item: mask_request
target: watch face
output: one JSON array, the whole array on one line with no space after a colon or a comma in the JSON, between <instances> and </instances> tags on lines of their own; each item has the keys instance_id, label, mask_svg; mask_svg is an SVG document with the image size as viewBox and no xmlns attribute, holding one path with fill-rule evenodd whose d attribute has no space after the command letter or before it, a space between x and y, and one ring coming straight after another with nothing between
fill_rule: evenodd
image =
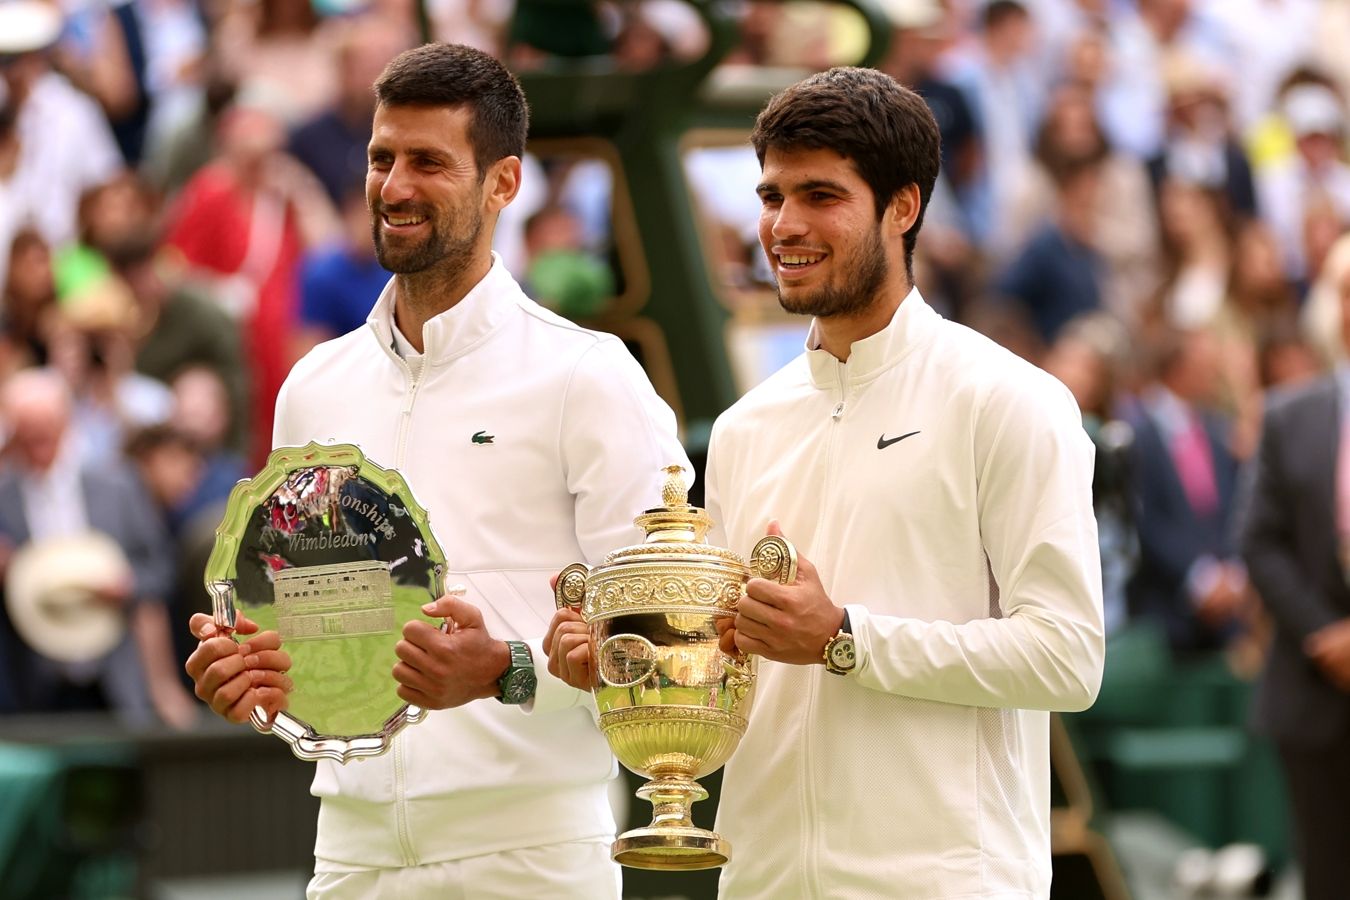
<instances>
[{"instance_id":1,"label":"watch face","mask_svg":"<svg viewBox=\"0 0 1350 900\"><path fill-rule=\"evenodd\" d=\"M503 686L501 699L503 703L512 704L522 704L529 700L535 693L537 682L535 673L528 669L517 669L507 678Z\"/></svg>"},{"instance_id":2,"label":"watch face","mask_svg":"<svg viewBox=\"0 0 1350 900\"><path fill-rule=\"evenodd\" d=\"M829 661L834 668L842 670L850 670L854 667L856 658L854 641L851 636L841 636L832 641L829 648Z\"/></svg>"}]
</instances>

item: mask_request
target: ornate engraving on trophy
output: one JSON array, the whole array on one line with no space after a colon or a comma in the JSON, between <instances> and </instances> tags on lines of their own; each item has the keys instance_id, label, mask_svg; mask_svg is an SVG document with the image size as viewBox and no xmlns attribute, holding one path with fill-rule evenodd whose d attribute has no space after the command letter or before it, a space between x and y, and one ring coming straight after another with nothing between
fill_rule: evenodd
<instances>
[{"instance_id":1,"label":"ornate engraving on trophy","mask_svg":"<svg viewBox=\"0 0 1350 900\"><path fill-rule=\"evenodd\" d=\"M610 852L620 864L651 869L696 869L722 865L730 858L731 846L717 834L694 826L689 806L708 795L696 780L724 765L745 731L756 678L756 658L720 650L718 623L734 615L746 582L753 574L789 583L795 578L795 550L780 537L766 537L755 548L750 566L735 552L706 544L704 537L712 523L704 510L689 505L681 469L672 466L662 490L663 507L647 510L634 521L647 535L644 543L613 551L593 570L578 562L561 571L554 591L557 604L578 609L588 627L597 682L593 687L600 728L621 764L651 779L637 793L654 804L652 824L621 834Z\"/></svg>"},{"instance_id":2,"label":"ornate engraving on trophy","mask_svg":"<svg viewBox=\"0 0 1350 900\"><path fill-rule=\"evenodd\" d=\"M263 630L276 630L291 658L290 676L294 683L285 707L270 724L255 710L253 724L288 742L298 757L344 762L385 752L400 729L424 718L425 711L400 699L391 672L404 623L423 618L422 605L442 594L445 562L422 508L415 502L403 477L366 459L354 445L310 445L273 450L263 470L234 488L205 573L218 628L229 634L241 613Z\"/></svg>"},{"instance_id":3,"label":"ornate engraving on trophy","mask_svg":"<svg viewBox=\"0 0 1350 900\"><path fill-rule=\"evenodd\" d=\"M276 574L274 584L279 634L285 642L385 634L394 631L395 620L391 578L387 564L378 561L302 567L284 570Z\"/></svg>"}]
</instances>

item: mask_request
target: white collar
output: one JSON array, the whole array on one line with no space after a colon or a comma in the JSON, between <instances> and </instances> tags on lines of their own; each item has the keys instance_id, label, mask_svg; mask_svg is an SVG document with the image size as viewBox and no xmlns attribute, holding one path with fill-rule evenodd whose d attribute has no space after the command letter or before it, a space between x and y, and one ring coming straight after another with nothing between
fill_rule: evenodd
<instances>
[{"instance_id":1,"label":"white collar","mask_svg":"<svg viewBox=\"0 0 1350 900\"><path fill-rule=\"evenodd\" d=\"M942 317L924 301L917 287L913 287L898 307L890 322L881 331L852 343L847 364L848 380L855 382L872 377L899 361L928 339ZM818 323L814 319L806 340L807 357L813 384L820 389L838 387L841 368L838 359L820 347Z\"/></svg>"},{"instance_id":2,"label":"white collar","mask_svg":"<svg viewBox=\"0 0 1350 900\"><path fill-rule=\"evenodd\" d=\"M504 321L507 314L523 294L497 254L493 252L490 270L457 304L423 323L423 356L428 364L438 365L471 350L494 332ZM395 356L394 304L396 289L396 278L390 278L367 319L367 324L373 329L385 351Z\"/></svg>"}]
</instances>

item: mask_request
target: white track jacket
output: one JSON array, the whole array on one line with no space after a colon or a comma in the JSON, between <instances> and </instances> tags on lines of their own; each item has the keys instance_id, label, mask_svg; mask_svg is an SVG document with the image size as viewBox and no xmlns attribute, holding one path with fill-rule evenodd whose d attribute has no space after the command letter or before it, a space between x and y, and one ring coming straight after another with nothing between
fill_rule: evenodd
<instances>
[{"instance_id":1,"label":"white track jacket","mask_svg":"<svg viewBox=\"0 0 1350 900\"><path fill-rule=\"evenodd\" d=\"M733 843L733 860L721 879L724 898L939 899L1046 898L1050 882L1049 710L1082 710L1096 698L1104 657L1100 565L1091 498L1093 451L1070 393L1052 377L964 327L945 321L913 290L884 330L854 344L846 364L820 349L809 350L725 412L714 427L706 483L709 511L730 547L751 547L774 517L802 555L814 563L833 602L847 606L860 657L855 671L843 678L818 667L762 663L748 732L726 769L717 829Z\"/></svg>"},{"instance_id":2,"label":"white track jacket","mask_svg":"<svg viewBox=\"0 0 1350 900\"><path fill-rule=\"evenodd\" d=\"M548 578L572 561L599 562L607 551L642 541L632 518L660 502L663 465L689 465L676 436L676 421L619 339L582 329L529 301L496 257L488 275L457 305L424 325L424 364L417 380L392 348L393 282L383 292L364 328L321 345L296 364L278 399L273 444L354 443L375 463L403 473L448 559L447 584L464 583L493 637L530 642L540 685L529 714L489 698L430 715L402 732L384 756L347 763L319 762L311 791L322 800L315 854L318 871L408 866L556 842L613 836L615 826L605 790L617 767L596 727L590 698L548 675L541 640L555 608Z\"/></svg>"}]
</instances>

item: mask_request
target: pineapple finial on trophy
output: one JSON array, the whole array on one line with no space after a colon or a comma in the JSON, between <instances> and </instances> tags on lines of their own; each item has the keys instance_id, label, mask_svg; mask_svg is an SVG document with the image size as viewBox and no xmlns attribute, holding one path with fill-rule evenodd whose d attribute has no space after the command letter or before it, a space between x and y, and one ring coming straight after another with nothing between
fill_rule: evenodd
<instances>
[{"instance_id":1,"label":"pineapple finial on trophy","mask_svg":"<svg viewBox=\"0 0 1350 900\"><path fill-rule=\"evenodd\" d=\"M662 495L663 505L668 508L684 508L689 506L688 497L688 486L683 476L684 468L678 465L671 465L664 469L667 476L662 488Z\"/></svg>"}]
</instances>

